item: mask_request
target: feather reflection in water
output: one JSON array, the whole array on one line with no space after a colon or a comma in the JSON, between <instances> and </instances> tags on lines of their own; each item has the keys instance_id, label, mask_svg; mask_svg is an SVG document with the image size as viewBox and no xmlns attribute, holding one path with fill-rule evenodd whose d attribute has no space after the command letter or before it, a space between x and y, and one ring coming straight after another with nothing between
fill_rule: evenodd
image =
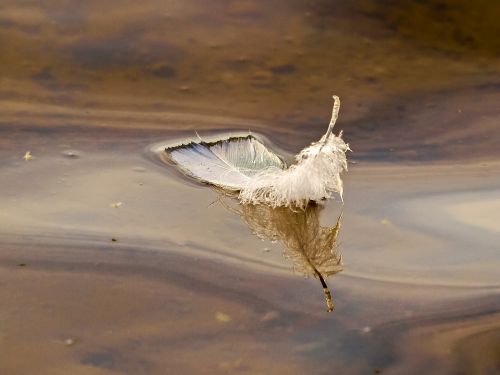
<instances>
[{"instance_id":1,"label":"feather reflection in water","mask_svg":"<svg viewBox=\"0 0 500 375\"><path fill-rule=\"evenodd\" d=\"M337 243L337 239L341 224L342 214L338 217L335 227L324 227L320 225L319 215L324 206L312 203L303 209L296 210L286 207L273 208L266 205L240 205L237 210L254 234L263 240L278 241L284 246L283 256L292 261L294 270L307 277L312 276L320 280L324 291L328 312L333 311L334 307L330 291L326 283L325 278L342 271L341 256Z\"/></svg>"}]
</instances>

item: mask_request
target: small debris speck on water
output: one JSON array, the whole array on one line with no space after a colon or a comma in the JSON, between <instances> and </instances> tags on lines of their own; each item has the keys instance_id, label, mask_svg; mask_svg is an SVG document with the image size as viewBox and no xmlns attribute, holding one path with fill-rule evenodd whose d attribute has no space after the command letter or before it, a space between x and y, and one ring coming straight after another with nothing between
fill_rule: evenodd
<instances>
[{"instance_id":1,"label":"small debris speck on water","mask_svg":"<svg viewBox=\"0 0 500 375\"><path fill-rule=\"evenodd\" d=\"M231 321L231 317L230 316L226 314L221 312L217 312L215 315L215 318L217 322L222 324L227 323L228 323Z\"/></svg>"},{"instance_id":2,"label":"small debris speck on water","mask_svg":"<svg viewBox=\"0 0 500 375\"><path fill-rule=\"evenodd\" d=\"M264 322L272 321L277 319L280 318L280 313L277 311L269 311L262 316L261 321Z\"/></svg>"},{"instance_id":3,"label":"small debris speck on water","mask_svg":"<svg viewBox=\"0 0 500 375\"><path fill-rule=\"evenodd\" d=\"M111 238L112 243L113 242L117 242L118 240L115 238Z\"/></svg>"},{"instance_id":4,"label":"small debris speck on water","mask_svg":"<svg viewBox=\"0 0 500 375\"><path fill-rule=\"evenodd\" d=\"M19 263L18 266L21 267L26 267L26 263Z\"/></svg>"},{"instance_id":5,"label":"small debris speck on water","mask_svg":"<svg viewBox=\"0 0 500 375\"><path fill-rule=\"evenodd\" d=\"M78 151L74 150L64 150L63 152L62 150L62 155L69 158L78 158L80 157L80 153Z\"/></svg>"},{"instance_id":6,"label":"small debris speck on water","mask_svg":"<svg viewBox=\"0 0 500 375\"><path fill-rule=\"evenodd\" d=\"M121 202L115 202L110 205L112 208L117 208L121 207L123 203Z\"/></svg>"},{"instance_id":7,"label":"small debris speck on water","mask_svg":"<svg viewBox=\"0 0 500 375\"><path fill-rule=\"evenodd\" d=\"M391 224L390 220L386 218L382 218L384 219L380 220L380 223L383 225L390 226Z\"/></svg>"},{"instance_id":8,"label":"small debris speck on water","mask_svg":"<svg viewBox=\"0 0 500 375\"><path fill-rule=\"evenodd\" d=\"M372 328L368 326L364 326L366 327L363 327L361 331L363 334L367 334L371 332L372 330Z\"/></svg>"},{"instance_id":9,"label":"small debris speck on water","mask_svg":"<svg viewBox=\"0 0 500 375\"><path fill-rule=\"evenodd\" d=\"M27 161L31 160L33 157L30 151L27 151L23 157L24 160Z\"/></svg>"}]
</instances>

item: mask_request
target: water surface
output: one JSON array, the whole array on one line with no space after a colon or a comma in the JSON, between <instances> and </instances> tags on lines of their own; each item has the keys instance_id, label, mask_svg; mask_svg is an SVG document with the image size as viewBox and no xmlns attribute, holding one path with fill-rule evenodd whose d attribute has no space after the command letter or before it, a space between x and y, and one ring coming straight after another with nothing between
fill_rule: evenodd
<instances>
[{"instance_id":1,"label":"water surface","mask_svg":"<svg viewBox=\"0 0 500 375\"><path fill-rule=\"evenodd\" d=\"M0 199L0 300L0 372L11 374L153 374L176 373L308 374L411 373L493 373L499 369L499 298L498 207L500 199L499 56L497 32L498 7L492 3L358 1L345 4L338 2L223 1L143 2L15 2L3 1L0 13L0 112ZM156 158L151 149L183 137L253 130L286 157L320 137L327 126L334 92L343 100L338 126L353 150L346 180L342 223L337 242L343 263L342 270L327 278L335 304L335 312L327 313L321 284L312 276L306 279L283 254L283 243L264 240L255 235L259 214L230 210L220 200L218 192L188 180ZM316 213L320 225L333 228L343 207L332 200ZM33 159L23 161L24 152L31 151Z\"/></svg>"}]
</instances>

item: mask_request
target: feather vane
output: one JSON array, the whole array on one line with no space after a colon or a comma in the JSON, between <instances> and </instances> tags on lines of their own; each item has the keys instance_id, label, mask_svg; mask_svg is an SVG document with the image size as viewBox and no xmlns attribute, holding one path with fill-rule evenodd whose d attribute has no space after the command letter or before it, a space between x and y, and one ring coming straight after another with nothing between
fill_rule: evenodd
<instances>
[{"instance_id":1,"label":"feather vane","mask_svg":"<svg viewBox=\"0 0 500 375\"><path fill-rule=\"evenodd\" d=\"M254 137L250 135L246 137L232 137L212 142L199 141L174 146L166 149L169 159L183 172L194 179L214 185L227 190L238 191L252 178L260 171L270 168L282 169L286 166L283 161Z\"/></svg>"}]
</instances>

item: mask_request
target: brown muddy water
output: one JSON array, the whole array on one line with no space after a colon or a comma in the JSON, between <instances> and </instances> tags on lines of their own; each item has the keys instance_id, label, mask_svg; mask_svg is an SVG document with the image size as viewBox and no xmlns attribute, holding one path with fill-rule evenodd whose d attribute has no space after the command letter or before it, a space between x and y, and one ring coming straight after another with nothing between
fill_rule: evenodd
<instances>
[{"instance_id":1,"label":"brown muddy water","mask_svg":"<svg viewBox=\"0 0 500 375\"><path fill-rule=\"evenodd\" d=\"M499 5L492 1L392 1L388 0L326 1L105 1L6 1L0 3L0 157L0 374L450 374L492 374L500 372L500 52ZM157 149L179 138L210 137L222 133L255 133L287 157L321 136L329 120L332 93L343 99L338 127L353 150L345 183L345 204L332 200L302 213L241 206L212 189L186 179L162 161ZM322 285L292 251L297 242L319 261L333 296L335 311L327 313ZM322 242L324 228L334 228L341 212L340 228L334 244ZM336 250L326 256L321 251L326 246Z\"/></svg>"}]
</instances>

